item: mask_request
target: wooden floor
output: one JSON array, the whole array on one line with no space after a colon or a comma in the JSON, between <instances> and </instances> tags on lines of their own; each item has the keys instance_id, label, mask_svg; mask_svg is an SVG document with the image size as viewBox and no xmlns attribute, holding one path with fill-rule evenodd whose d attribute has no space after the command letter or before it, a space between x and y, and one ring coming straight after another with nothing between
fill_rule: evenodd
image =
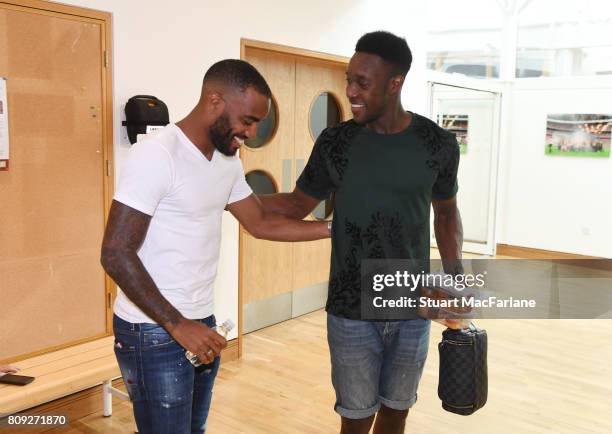
<instances>
[{"instance_id":1,"label":"wooden floor","mask_svg":"<svg viewBox=\"0 0 612 434\"><path fill-rule=\"evenodd\" d=\"M409 416L406 433L448 434L587 433L612 434L612 378L609 367L612 360L612 320L479 320L478 325L489 332L489 398L486 406L473 415L465 417L449 414L442 409L436 393L438 363L437 344L443 327L433 323L429 355L419 390L419 399ZM330 368L325 329L325 312L319 311L246 335L243 359L227 363L221 368L217 382L207 432L212 434L251 433L338 433L339 419L333 411L334 396L330 378ZM55 432L84 433L132 433L134 425L130 403L114 399L114 416L104 419L97 400L91 413L72 421L69 427ZM81 405L77 402L68 405Z\"/></svg>"}]
</instances>

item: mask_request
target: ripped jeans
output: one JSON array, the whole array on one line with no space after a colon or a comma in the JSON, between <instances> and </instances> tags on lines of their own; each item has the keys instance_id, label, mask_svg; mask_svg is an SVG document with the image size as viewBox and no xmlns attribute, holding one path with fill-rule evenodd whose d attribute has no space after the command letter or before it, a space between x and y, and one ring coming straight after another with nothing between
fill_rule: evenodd
<instances>
[{"instance_id":1,"label":"ripped jeans","mask_svg":"<svg viewBox=\"0 0 612 434\"><path fill-rule=\"evenodd\" d=\"M134 416L140 434L160 434L171 433L175 434L204 433L211 401L213 385L219 366L219 357L211 364L196 368L185 358L185 351L160 325L145 323L129 323L114 315L113 326L115 337L115 352L125 385L133 405ZM198 321L210 327L216 326L214 315Z\"/></svg>"}]
</instances>

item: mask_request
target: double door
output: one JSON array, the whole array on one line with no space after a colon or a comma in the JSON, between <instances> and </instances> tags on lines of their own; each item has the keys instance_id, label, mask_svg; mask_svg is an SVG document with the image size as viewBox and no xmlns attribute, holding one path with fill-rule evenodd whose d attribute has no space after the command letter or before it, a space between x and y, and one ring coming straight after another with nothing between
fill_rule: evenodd
<instances>
[{"instance_id":1,"label":"double door","mask_svg":"<svg viewBox=\"0 0 612 434\"><path fill-rule=\"evenodd\" d=\"M266 79L273 93L273 103L268 117L259 125L257 137L248 141L240 152L248 182L256 193L291 192L308 159L316 138L325 127L335 125L350 117L350 106L345 96L345 62L321 59L246 46L243 58L254 65ZM283 243L257 240L241 228L240 241L240 265L243 317L243 329L245 333L322 308L326 300L331 248L329 240L299 243ZM333 210L333 196L319 205L307 219L331 219Z\"/></svg>"}]
</instances>

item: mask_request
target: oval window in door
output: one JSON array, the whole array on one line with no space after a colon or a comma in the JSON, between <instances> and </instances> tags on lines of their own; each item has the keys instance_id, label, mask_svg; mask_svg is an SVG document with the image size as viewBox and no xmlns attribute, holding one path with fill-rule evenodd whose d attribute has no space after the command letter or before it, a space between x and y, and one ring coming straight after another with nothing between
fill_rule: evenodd
<instances>
[{"instance_id":1,"label":"oval window in door","mask_svg":"<svg viewBox=\"0 0 612 434\"><path fill-rule=\"evenodd\" d=\"M275 99L272 97L270 109L266 117L257 125L256 136L245 140L245 144L248 148L255 149L260 148L268 144L272 139L276 133L278 121L278 108Z\"/></svg>"},{"instance_id":2,"label":"oval window in door","mask_svg":"<svg viewBox=\"0 0 612 434\"><path fill-rule=\"evenodd\" d=\"M249 185L255 194L272 194L277 192L277 188L275 183L271 176L264 171L260 170L254 170L249 172L245 175L246 181Z\"/></svg>"},{"instance_id":3,"label":"oval window in door","mask_svg":"<svg viewBox=\"0 0 612 434\"><path fill-rule=\"evenodd\" d=\"M329 198L319 203L312 213L313 217L318 220L327 220L332 214L334 209L335 201L335 193L331 193Z\"/></svg>"},{"instance_id":4,"label":"oval window in door","mask_svg":"<svg viewBox=\"0 0 612 434\"><path fill-rule=\"evenodd\" d=\"M309 126L311 135L314 141L325 128L337 125L341 122L342 116L340 105L334 96L329 92L324 91L320 93L312 104L309 116Z\"/></svg>"}]
</instances>

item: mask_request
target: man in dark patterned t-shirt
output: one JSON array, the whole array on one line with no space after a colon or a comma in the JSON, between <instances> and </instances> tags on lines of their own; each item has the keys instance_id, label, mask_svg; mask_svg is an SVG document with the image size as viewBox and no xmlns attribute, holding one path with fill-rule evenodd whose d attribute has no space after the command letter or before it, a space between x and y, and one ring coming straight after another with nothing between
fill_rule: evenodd
<instances>
[{"instance_id":1,"label":"man in dark patterned t-shirt","mask_svg":"<svg viewBox=\"0 0 612 434\"><path fill-rule=\"evenodd\" d=\"M297 218L305 217L322 201L335 191L330 279L326 309L328 316L328 339L332 364L332 380L337 398L335 409L342 417L341 433L368 433L377 413L374 433L403 433L407 412L416 400L418 384L427 355L430 321L426 319L381 322L361 320L361 261L365 259L408 259L429 260L430 241L430 208L433 204L435 234L446 272L458 272L462 241L462 229L456 202L459 147L454 136L426 118L404 110L400 99L402 86L413 57L405 40L387 32L372 32L361 37L348 66L346 94L350 101L354 119L323 131L316 142L309 160L293 192L260 197L266 208Z\"/></svg>"}]
</instances>

